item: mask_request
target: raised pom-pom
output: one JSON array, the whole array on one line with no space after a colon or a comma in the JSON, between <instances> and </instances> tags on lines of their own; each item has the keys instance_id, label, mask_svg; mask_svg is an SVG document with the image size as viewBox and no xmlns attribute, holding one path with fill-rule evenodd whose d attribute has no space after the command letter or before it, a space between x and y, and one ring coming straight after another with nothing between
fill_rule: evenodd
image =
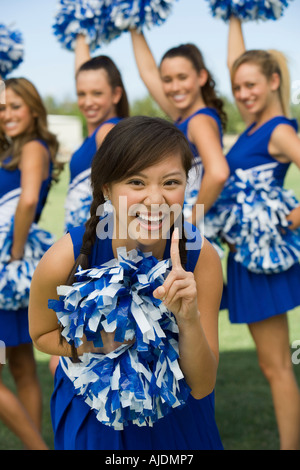
<instances>
[{"instance_id":1,"label":"raised pom-pom","mask_svg":"<svg viewBox=\"0 0 300 470\"><path fill-rule=\"evenodd\" d=\"M156 25L161 25L168 17L172 11L172 8L175 0L130 0L126 1L118 0L113 1L114 6L112 10L112 21L116 27L121 31L128 31L133 28L140 30L144 27L151 28Z\"/></svg>"},{"instance_id":2,"label":"raised pom-pom","mask_svg":"<svg viewBox=\"0 0 300 470\"><path fill-rule=\"evenodd\" d=\"M17 30L12 29L12 26L8 27L1 23L0 24L0 76L5 79L7 75L17 68L23 61L24 51L23 40L21 32Z\"/></svg>"},{"instance_id":3,"label":"raised pom-pom","mask_svg":"<svg viewBox=\"0 0 300 470\"><path fill-rule=\"evenodd\" d=\"M98 46L98 34L99 24L103 16L104 10L103 10L105 2L102 0L60 0L57 4L57 10L55 16L55 22L53 25L54 34L62 45L64 47L69 50L74 50L77 36L81 34L86 37L86 41L89 46L91 51L95 50Z\"/></svg>"},{"instance_id":4,"label":"raised pom-pom","mask_svg":"<svg viewBox=\"0 0 300 470\"><path fill-rule=\"evenodd\" d=\"M76 390L95 411L99 420L103 423L120 430L131 421L140 426L151 425L173 408L184 405L190 392L178 363L178 328L174 317L160 301L154 298L153 291L163 283L168 272L169 260L159 262L149 254L144 254L133 250L127 254L125 249L118 249L118 260L112 260L104 265L77 273L77 281L71 286L58 286L59 300L49 300L48 306L54 310L62 327L62 334L69 343L78 347L82 342L83 335L97 347L103 347L102 334L113 333L116 349L108 354L86 353L79 357L81 362L74 364L65 357L62 363Z\"/></svg>"},{"instance_id":5,"label":"raised pom-pom","mask_svg":"<svg viewBox=\"0 0 300 470\"><path fill-rule=\"evenodd\" d=\"M242 21L265 20L277 20L283 15L285 8L287 8L292 0L208 0L210 10L213 16L221 19L227 22L232 15L238 18Z\"/></svg>"},{"instance_id":6,"label":"raised pom-pom","mask_svg":"<svg viewBox=\"0 0 300 470\"><path fill-rule=\"evenodd\" d=\"M132 28L142 29L144 27L150 28L155 25L161 25L167 18L172 10L172 6L175 0L65 0L59 0L55 17L55 22L53 26L54 33L63 46L69 50L74 50L77 35L81 34L86 37L86 41L92 51L106 43L110 42L124 32Z\"/></svg>"}]
</instances>

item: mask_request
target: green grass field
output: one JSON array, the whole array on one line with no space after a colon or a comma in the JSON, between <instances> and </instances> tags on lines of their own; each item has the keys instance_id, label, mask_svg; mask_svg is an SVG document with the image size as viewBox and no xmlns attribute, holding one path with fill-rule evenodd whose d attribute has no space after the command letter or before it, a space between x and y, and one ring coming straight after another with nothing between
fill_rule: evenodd
<instances>
[{"instance_id":1,"label":"green grass field","mask_svg":"<svg viewBox=\"0 0 300 470\"><path fill-rule=\"evenodd\" d=\"M277 450L279 445L276 425L269 387L261 373L258 367L255 348L251 337L245 325L230 325L226 311L221 311L219 326L220 348L220 359L216 390L216 417L224 447L228 450ZM66 169L61 176L60 182L52 188L40 225L49 230L59 238L63 232L63 225L64 211L63 207L69 175ZM53 386L53 380L48 368L48 356L38 352L36 356L44 403L43 436L50 448L53 449L53 436L50 416L49 403ZM0 450L13 450L22 449L22 445L16 437L0 422ZM289 318L291 345L294 340L300 340L300 323L299 319L300 307L288 313ZM287 187L294 189L296 195L300 199L299 170L291 166L287 179ZM4 368L4 379L8 386L15 389L7 368ZM300 364L295 366L295 372L300 386Z\"/></svg>"}]
</instances>

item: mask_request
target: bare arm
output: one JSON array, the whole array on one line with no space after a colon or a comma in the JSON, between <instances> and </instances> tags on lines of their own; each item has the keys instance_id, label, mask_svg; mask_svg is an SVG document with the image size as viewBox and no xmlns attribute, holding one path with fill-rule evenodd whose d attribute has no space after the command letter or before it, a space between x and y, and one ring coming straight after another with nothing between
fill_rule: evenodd
<instances>
[{"instance_id":1,"label":"bare arm","mask_svg":"<svg viewBox=\"0 0 300 470\"><path fill-rule=\"evenodd\" d=\"M231 16L229 23L228 41L227 58L227 64L229 71L231 80L232 82L232 67L236 59L242 55L246 50L242 28L241 22L237 17ZM253 117L243 108L236 103L242 118L248 127L253 121Z\"/></svg>"},{"instance_id":2,"label":"bare arm","mask_svg":"<svg viewBox=\"0 0 300 470\"><path fill-rule=\"evenodd\" d=\"M143 34L139 33L135 30L131 30L131 36L133 49L136 62L140 76L146 87L153 98L164 112L173 119L178 118L178 113L174 107L170 104L163 91L161 79L158 67L155 61L152 53Z\"/></svg>"},{"instance_id":3,"label":"bare arm","mask_svg":"<svg viewBox=\"0 0 300 470\"><path fill-rule=\"evenodd\" d=\"M272 134L269 144L269 151L273 157L280 161L287 162L291 162L298 166L300 170L300 140L295 130L289 125L282 124L276 127ZM290 229L295 229L300 227L300 206L289 213L287 220L291 221Z\"/></svg>"},{"instance_id":4,"label":"bare arm","mask_svg":"<svg viewBox=\"0 0 300 470\"><path fill-rule=\"evenodd\" d=\"M86 39L84 35L78 35L76 40L75 51L75 76L81 65L87 61L91 58L90 53L89 46L86 41Z\"/></svg>"},{"instance_id":5,"label":"bare arm","mask_svg":"<svg viewBox=\"0 0 300 470\"><path fill-rule=\"evenodd\" d=\"M221 192L226 181L229 176L229 168L221 146L219 131L217 124L213 118L205 115L197 115L190 120L189 127L189 138L197 147L198 153L201 157L204 169L204 174L201 185L196 204L204 204L204 212L206 213L214 203ZM197 224L196 215L196 207L194 205L191 218L191 223Z\"/></svg>"},{"instance_id":6,"label":"bare arm","mask_svg":"<svg viewBox=\"0 0 300 470\"><path fill-rule=\"evenodd\" d=\"M231 17L229 21L228 45L227 56L227 65L230 72L231 72L232 66L236 59L242 55L246 50L242 29L241 23L239 19L235 17Z\"/></svg>"},{"instance_id":7,"label":"bare arm","mask_svg":"<svg viewBox=\"0 0 300 470\"><path fill-rule=\"evenodd\" d=\"M12 259L18 259L22 258L30 227L34 220L40 192L42 181L47 178L49 169L49 160L46 149L38 141L31 141L23 146L20 165L21 175L21 195L16 210L14 220L14 228L13 243L11 253Z\"/></svg>"},{"instance_id":8,"label":"bare arm","mask_svg":"<svg viewBox=\"0 0 300 470\"><path fill-rule=\"evenodd\" d=\"M74 264L74 260L73 247L70 235L68 233L52 246L46 253L38 265L33 276L31 285L29 305L29 328L32 339L36 348L46 353L61 356L71 356L71 348L67 342L60 343L60 333L56 313L48 308L48 299L58 299L57 290L57 286L65 284L69 274Z\"/></svg>"}]
</instances>

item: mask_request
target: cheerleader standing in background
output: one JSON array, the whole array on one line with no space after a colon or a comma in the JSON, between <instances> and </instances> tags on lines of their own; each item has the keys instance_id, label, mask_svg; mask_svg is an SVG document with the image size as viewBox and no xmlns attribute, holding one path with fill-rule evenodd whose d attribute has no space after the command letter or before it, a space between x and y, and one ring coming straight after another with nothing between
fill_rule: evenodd
<instances>
[{"instance_id":1,"label":"cheerleader standing in background","mask_svg":"<svg viewBox=\"0 0 300 470\"><path fill-rule=\"evenodd\" d=\"M300 304L300 268L298 260L288 269L280 273L268 274L252 272L234 259L235 246L232 246L228 261L228 300L230 320L234 323L247 323L256 345L260 367L270 384L279 431L281 449L300 449L300 396L292 365L289 341L287 312ZM300 141L297 135L297 122L289 118L289 78L286 62L280 53L261 51L245 51L243 36L240 21L232 17L230 21L228 47L228 65L231 75L233 93L238 107L248 127L228 153L227 160L232 174L239 168L246 170L268 164L273 168L273 177L277 185L282 187L286 173L292 161L300 168ZM287 218L290 222L290 230L300 226L300 206L291 211Z\"/></svg>"},{"instance_id":2,"label":"cheerleader standing in background","mask_svg":"<svg viewBox=\"0 0 300 470\"><path fill-rule=\"evenodd\" d=\"M85 223L88 218L92 196L90 184L90 170L93 157L108 132L123 118L128 117L129 113L129 107L126 93L120 73L113 61L108 56L98 56L91 59L89 48L83 35L78 35L75 47L75 59L77 99L79 108L86 120L88 136L78 150L72 155L70 163L70 179L67 197L65 203L65 230ZM59 359L52 357L49 365L50 371L54 374Z\"/></svg>"},{"instance_id":3,"label":"cheerleader standing in background","mask_svg":"<svg viewBox=\"0 0 300 470\"><path fill-rule=\"evenodd\" d=\"M222 134L226 124L226 116L223 110L223 102L216 96L214 80L205 66L202 55L195 45L187 44L168 50L163 57L159 69L157 66L143 34L131 29L131 37L136 61L142 80L155 100L161 108L175 123L182 131L190 143L195 158L189 177L186 193L185 215L194 225L198 225L201 214L196 217L196 204L204 204L204 213L208 212L220 193L229 174L228 166L222 150Z\"/></svg>"},{"instance_id":4,"label":"cheerleader standing in background","mask_svg":"<svg viewBox=\"0 0 300 470\"><path fill-rule=\"evenodd\" d=\"M88 136L78 150L72 155L70 163L70 180L65 207L65 226L66 230L74 226L84 223L89 216L89 209L91 201L90 174L90 169L93 156L107 134L119 120L129 116L129 109L127 97L120 73L113 61L108 56L99 56L91 59L89 48L83 35L78 35L75 46L75 75L78 106L86 121Z\"/></svg>"},{"instance_id":5,"label":"cheerleader standing in background","mask_svg":"<svg viewBox=\"0 0 300 470\"><path fill-rule=\"evenodd\" d=\"M26 244L31 226L39 220L51 182L58 144L56 138L47 130L46 111L40 97L33 84L24 78L12 78L5 81L6 93L5 104L0 104L0 219L1 231L13 225L13 239L7 266L16 264L16 270L26 251ZM0 318L0 340L5 343L8 363L17 388L17 398L0 380L0 418L22 441L27 449L44 449L47 448L40 435L41 427L42 401L41 392L37 376L32 344L28 328L28 308L6 309L1 301ZM5 274L2 269L1 276L2 289ZM23 283L16 273L17 283ZM1 248L3 254L3 244L7 241L2 237L3 242ZM0 365L0 373L4 367Z\"/></svg>"},{"instance_id":6,"label":"cheerleader standing in background","mask_svg":"<svg viewBox=\"0 0 300 470\"><path fill-rule=\"evenodd\" d=\"M193 161L188 143L182 133L172 124L162 119L137 116L121 121L110 132L93 159L91 175L93 198L90 217L85 226L75 227L50 249L37 268L32 285L30 305L30 331L37 348L47 353L61 355L56 374L56 383L51 405L56 449L138 450L143 449L223 449L214 417L214 389L218 360L218 313L222 287L222 271L219 257L207 241L198 236L199 244L186 252L185 243L173 234L172 243L166 235L171 232L182 210L187 175ZM145 344L145 335L137 330L130 337L122 330L125 340L115 341L115 332L97 329L94 338L99 343L100 333L104 347L94 348L92 341L85 342L77 348L78 359L76 365L71 359L72 347L64 331L62 337L55 312L48 307L48 299L57 299L56 286L74 282L74 275L78 266L95 268L117 257L117 249L123 247L128 251L138 247L140 252L151 253L157 260L172 259L172 268L164 283L153 290L153 296L164 301L164 305L175 315L179 331L175 325L169 330L169 321L161 325L164 334L156 327L152 338L156 343L154 356L150 345ZM153 374L162 357L159 353L161 343L167 348L170 340L172 345L172 357L179 346L180 367L188 386L185 406L179 407L178 397L173 403L172 394L184 390L181 379L173 389L171 375L165 382L164 367L169 371L165 356L159 375ZM104 204L105 197L109 197L115 210L109 232L103 233L98 225L97 209ZM112 298L118 297L120 304L112 308L112 313L121 308L121 324L129 315L122 300L127 298L113 291ZM90 322L95 319L90 306L88 322L83 325L83 335L88 334ZM158 392L162 388L165 399L156 410ZM126 418L124 428L114 428L121 423L113 419L119 415ZM134 422L136 405L140 409L141 426ZM101 304L98 282L91 294ZM79 311L77 307L66 322L74 320ZM165 407L171 398L172 405L166 415ZM108 388L115 396L110 403ZM110 287L105 279L106 298ZM160 419L149 425L153 415ZM149 389L143 388L144 378L149 385ZM181 210L175 214L171 207L175 206ZM149 392L150 403L143 405ZM149 292L148 299L144 298L145 307L151 296ZM111 351L115 351L116 357L111 359ZM74 381L73 373L80 376ZM84 390L79 390L81 382Z\"/></svg>"}]
</instances>

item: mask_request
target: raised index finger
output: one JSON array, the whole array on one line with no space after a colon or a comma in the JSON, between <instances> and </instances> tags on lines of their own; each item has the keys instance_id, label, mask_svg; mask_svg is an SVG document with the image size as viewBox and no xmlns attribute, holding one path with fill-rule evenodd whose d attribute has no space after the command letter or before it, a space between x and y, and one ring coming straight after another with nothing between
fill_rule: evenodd
<instances>
[{"instance_id":1,"label":"raised index finger","mask_svg":"<svg viewBox=\"0 0 300 470\"><path fill-rule=\"evenodd\" d=\"M179 247L179 231L178 227L175 227L172 235L170 251L171 258L172 264L172 269L177 268L182 268L180 256Z\"/></svg>"}]
</instances>

